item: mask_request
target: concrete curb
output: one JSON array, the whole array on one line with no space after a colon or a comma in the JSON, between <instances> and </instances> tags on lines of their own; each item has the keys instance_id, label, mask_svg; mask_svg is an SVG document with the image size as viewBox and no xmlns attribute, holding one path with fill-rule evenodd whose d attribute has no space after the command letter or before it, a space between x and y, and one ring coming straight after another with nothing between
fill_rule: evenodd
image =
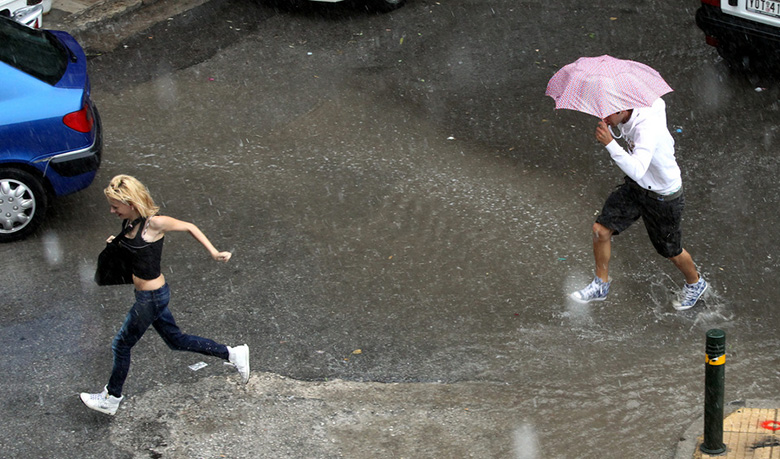
<instances>
[{"instance_id":1,"label":"concrete curb","mask_svg":"<svg viewBox=\"0 0 780 459\"><path fill-rule=\"evenodd\" d=\"M178 15L207 2L209 0L100 0L83 10L69 15L51 27L67 31L75 37L88 52L107 52L116 48L125 40L136 34L148 29L163 19Z\"/></svg>"}]
</instances>

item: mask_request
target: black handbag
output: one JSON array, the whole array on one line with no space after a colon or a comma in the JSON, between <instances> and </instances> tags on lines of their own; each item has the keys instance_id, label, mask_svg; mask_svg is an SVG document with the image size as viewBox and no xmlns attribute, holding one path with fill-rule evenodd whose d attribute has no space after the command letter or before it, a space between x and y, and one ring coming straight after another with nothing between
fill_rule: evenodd
<instances>
[{"instance_id":1,"label":"black handbag","mask_svg":"<svg viewBox=\"0 0 780 459\"><path fill-rule=\"evenodd\" d=\"M120 246L120 242L124 237L125 233L138 223L140 218L129 225L125 225L121 232L110 242L106 246L98 257L94 279L99 286L128 284L132 283L132 263L130 251Z\"/></svg>"}]
</instances>

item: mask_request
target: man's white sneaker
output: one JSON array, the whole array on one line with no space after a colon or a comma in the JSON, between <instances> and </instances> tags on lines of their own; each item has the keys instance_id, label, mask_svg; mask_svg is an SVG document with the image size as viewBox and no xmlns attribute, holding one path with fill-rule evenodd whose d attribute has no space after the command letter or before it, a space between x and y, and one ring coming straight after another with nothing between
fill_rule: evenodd
<instances>
[{"instance_id":1,"label":"man's white sneaker","mask_svg":"<svg viewBox=\"0 0 780 459\"><path fill-rule=\"evenodd\" d=\"M680 298L679 302L674 302L673 307L678 310L686 310L691 308L696 305L697 302L707 289L709 284L700 276L698 282L691 284L685 284L680 295Z\"/></svg>"},{"instance_id":2,"label":"man's white sneaker","mask_svg":"<svg viewBox=\"0 0 780 459\"><path fill-rule=\"evenodd\" d=\"M605 282L596 276L590 284L584 288L569 295L571 299L579 303L588 303L592 301L601 301L605 300L609 291L610 283L612 282Z\"/></svg>"},{"instance_id":3,"label":"man's white sneaker","mask_svg":"<svg viewBox=\"0 0 780 459\"><path fill-rule=\"evenodd\" d=\"M248 345L244 344L233 348L228 345L229 357L229 362L235 366L241 376L243 383L248 383L250 373L249 352Z\"/></svg>"},{"instance_id":4,"label":"man's white sneaker","mask_svg":"<svg viewBox=\"0 0 780 459\"><path fill-rule=\"evenodd\" d=\"M104 390L100 393L88 394L90 393L81 393L80 398L85 405L89 408L109 415L115 415L120 403L124 399L124 395L118 398L108 394L107 387L104 387Z\"/></svg>"}]
</instances>

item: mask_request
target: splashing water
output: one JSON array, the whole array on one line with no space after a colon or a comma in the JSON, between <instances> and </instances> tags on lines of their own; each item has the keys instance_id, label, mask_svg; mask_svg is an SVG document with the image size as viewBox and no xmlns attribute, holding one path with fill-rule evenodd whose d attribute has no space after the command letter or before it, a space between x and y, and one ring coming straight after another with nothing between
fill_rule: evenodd
<instances>
[{"instance_id":1,"label":"splashing water","mask_svg":"<svg viewBox=\"0 0 780 459\"><path fill-rule=\"evenodd\" d=\"M528 424L523 424L514 431L514 446L516 459L537 459L541 456L539 454L538 439L534 427Z\"/></svg>"},{"instance_id":2,"label":"splashing water","mask_svg":"<svg viewBox=\"0 0 780 459\"><path fill-rule=\"evenodd\" d=\"M47 232L43 237L43 243L44 257L48 263L55 265L60 263L62 259L62 250L58 236L52 232Z\"/></svg>"}]
</instances>

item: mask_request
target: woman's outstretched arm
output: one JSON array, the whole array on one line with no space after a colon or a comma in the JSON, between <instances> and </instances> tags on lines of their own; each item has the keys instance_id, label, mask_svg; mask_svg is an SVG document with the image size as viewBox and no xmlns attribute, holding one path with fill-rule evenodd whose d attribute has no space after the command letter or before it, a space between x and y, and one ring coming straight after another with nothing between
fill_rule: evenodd
<instances>
[{"instance_id":1,"label":"woman's outstretched arm","mask_svg":"<svg viewBox=\"0 0 780 459\"><path fill-rule=\"evenodd\" d=\"M220 252L214 246L200 229L192 223L180 220L167 216L161 216L157 215L149 220L148 233L148 237L153 240L160 239L166 232L187 232L207 249L214 260L223 262L227 262L232 256L231 252L226 251Z\"/></svg>"}]
</instances>

